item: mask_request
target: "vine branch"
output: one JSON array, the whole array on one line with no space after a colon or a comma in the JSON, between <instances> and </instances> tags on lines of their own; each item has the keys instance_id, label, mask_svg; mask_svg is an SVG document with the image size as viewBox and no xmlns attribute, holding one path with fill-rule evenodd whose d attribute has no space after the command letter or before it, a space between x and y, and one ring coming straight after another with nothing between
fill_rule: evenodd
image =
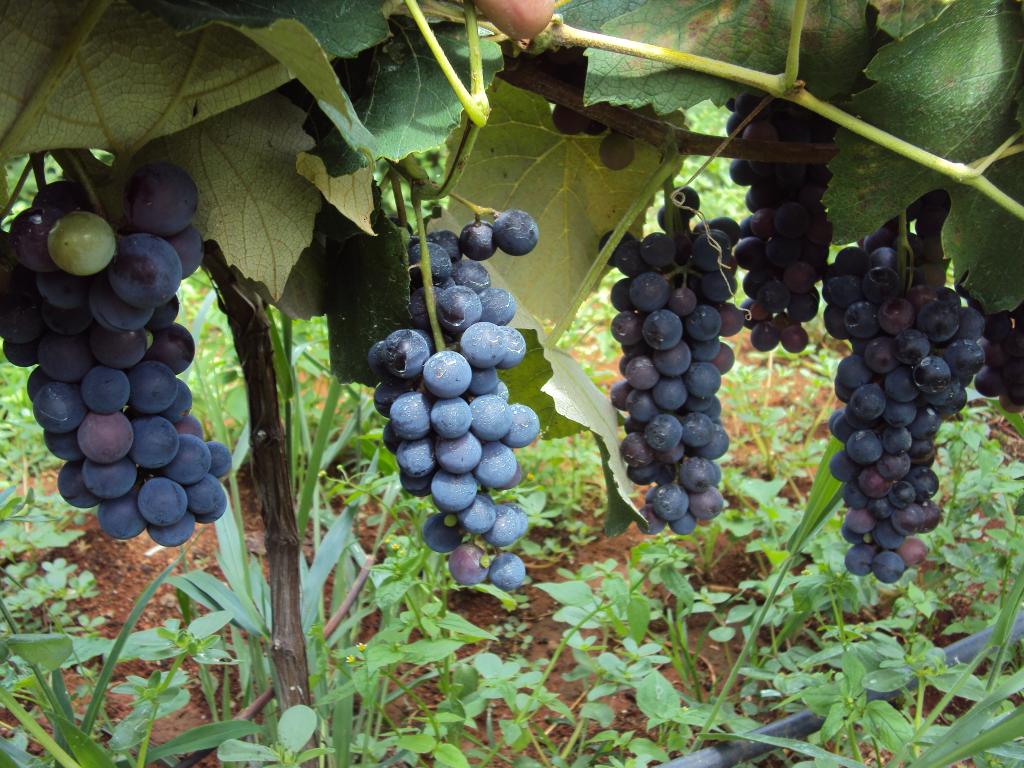
<instances>
[{"instance_id":1,"label":"vine branch","mask_svg":"<svg viewBox=\"0 0 1024 768\"><path fill-rule=\"evenodd\" d=\"M582 91L551 74L536 62L525 58L506 60L506 66L497 76L519 88L541 95L547 100L589 117L606 125L617 132L656 147L662 147L670 138L675 141L677 149L682 155L710 155L721 148L722 137L688 131L630 109L605 103L584 105ZM836 147L832 144L815 144L744 139L735 138L721 151L720 156L729 158L789 163L825 164L836 156Z\"/></svg>"},{"instance_id":2,"label":"vine branch","mask_svg":"<svg viewBox=\"0 0 1024 768\"><path fill-rule=\"evenodd\" d=\"M802 87L791 91L786 88L785 75L773 75L708 57L580 29L556 21L545 34L546 44L552 44L594 48L653 61L730 80L793 102L882 147L976 190L1018 218L1024 219L1024 204L1015 200L982 175L975 167L941 157L896 136L816 97Z\"/></svg>"}]
</instances>

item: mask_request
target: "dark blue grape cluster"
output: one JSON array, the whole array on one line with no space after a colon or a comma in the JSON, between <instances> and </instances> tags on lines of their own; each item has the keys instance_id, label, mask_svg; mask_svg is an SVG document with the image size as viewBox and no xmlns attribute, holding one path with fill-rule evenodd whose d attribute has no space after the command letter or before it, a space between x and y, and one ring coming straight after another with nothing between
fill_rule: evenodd
<instances>
[{"instance_id":1,"label":"dark blue grape cluster","mask_svg":"<svg viewBox=\"0 0 1024 768\"><path fill-rule=\"evenodd\" d=\"M722 377L734 364L734 352L720 337L736 335L743 327L744 313L729 302L736 288L736 262L732 252L740 231L736 222L726 218L693 221L700 200L695 190L684 188L676 195L685 204L677 210L661 211L660 222L674 215L673 234L658 231L638 240L627 235L614 250L610 263L624 275L612 288L611 301L618 313L612 320L611 334L623 347L619 368L624 378L611 388L613 407L627 414L624 424L626 433L620 449L630 479L638 485L650 485L643 510L651 534L668 527L681 536L692 532L699 521L708 521L722 512L725 502L718 488L722 473L716 461L728 451L729 438L721 423L721 404L717 396Z\"/></svg>"},{"instance_id":2,"label":"dark blue grape cluster","mask_svg":"<svg viewBox=\"0 0 1024 768\"><path fill-rule=\"evenodd\" d=\"M8 292L0 296L0 336L7 361L22 368L36 366L28 380L28 391L49 451L66 462L58 474L58 490L67 503L82 509L97 507L100 529L116 539L130 539L146 531L158 545L177 546L190 539L197 523L212 523L223 515L228 501L220 480L231 468L231 455L223 443L205 441L201 424L191 413L192 392L178 376L192 363L196 345L187 328L175 322L179 307L176 294L182 279L197 270L204 254L201 234L190 224L197 205L197 186L183 169L163 162L140 167L129 180L124 196L124 219L120 235L92 210L84 190L73 182L59 181L42 188L29 208L12 221L10 239L17 261Z\"/></svg>"},{"instance_id":3,"label":"dark blue grape cluster","mask_svg":"<svg viewBox=\"0 0 1024 768\"><path fill-rule=\"evenodd\" d=\"M826 268L832 231L822 200L831 174L825 165L738 160L732 160L729 173L735 183L747 187L746 204L751 215L740 222L741 238L734 251L738 265L747 271L741 285L747 298L741 305L747 314L746 325L751 331L751 342L756 350L769 351L781 344L788 352L800 352L808 345L808 336L802 325L817 316L821 299L817 287ZM790 102L775 100L753 116L740 135L746 139L788 142L832 142L836 128L832 123ZM754 111L763 97L745 92L728 103L732 112L726 125L730 134Z\"/></svg>"},{"instance_id":4,"label":"dark blue grape cluster","mask_svg":"<svg viewBox=\"0 0 1024 768\"><path fill-rule=\"evenodd\" d=\"M509 326L516 312L516 300L507 290L492 287L488 271L481 263L499 250L516 257L532 252L538 241L538 227L530 215L518 209L499 213L493 225L477 220L467 225L459 235L445 229L426 235L437 320L446 348L435 349L421 269L421 241L413 237L408 250L413 290L409 306L413 328L397 330L371 348L367 361L379 380L374 399L377 410L389 419L383 434L384 445L397 457L403 489L416 496L430 496L439 511L428 518L422 529L423 540L431 550L448 555L449 572L458 584L475 585L487 578L506 592L520 587L527 573L520 557L508 551L491 557L483 547L509 548L528 531L527 513L517 504L496 502L489 492L508 490L520 483L522 474L513 450L530 445L541 432L537 414L525 405L508 403L509 392L498 373L516 366L526 357L526 341L519 331Z\"/></svg>"},{"instance_id":5,"label":"dark blue grape cluster","mask_svg":"<svg viewBox=\"0 0 1024 768\"><path fill-rule=\"evenodd\" d=\"M940 483L932 468L935 458L935 439L942 421L957 414L967 403L966 388L984 364L985 355L979 342L985 327L984 315L963 303L954 289L929 284L927 272L915 270L911 287L906 288L896 250L882 245L869 252L857 246L841 250L827 272L823 293L827 304L826 323L831 336L849 341L853 351L838 364L835 392L845 405L830 418L830 430L845 446L830 461L832 475L844 483L843 496L847 508L841 534L852 545L846 556L846 567L855 575L873 574L884 583L896 582L907 568L921 563L928 552L925 544L914 535L932 531L941 520L941 509L933 500Z\"/></svg>"},{"instance_id":6,"label":"dark blue grape cluster","mask_svg":"<svg viewBox=\"0 0 1024 768\"><path fill-rule=\"evenodd\" d=\"M985 354L985 365L975 378L976 390L985 397L998 398L1001 406L1010 413L1024 413L1024 302L1011 311L1001 311L987 315L985 327L981 344ZM968 297L969 305L981 310L980 304Z\"/></svg>"}]
</instances>

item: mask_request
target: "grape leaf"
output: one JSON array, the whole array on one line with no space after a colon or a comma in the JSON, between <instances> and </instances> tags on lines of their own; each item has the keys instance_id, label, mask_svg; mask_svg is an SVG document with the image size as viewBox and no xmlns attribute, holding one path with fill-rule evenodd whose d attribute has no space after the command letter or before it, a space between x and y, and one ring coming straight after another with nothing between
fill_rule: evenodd
<instances>
[{"instance_id":1,"label":"grape leaf","mask_svg":"<svg viewBox=\"0 0 1024 768\"><path fill-rule=\"evenodd\" d=\"M269 94L179 133L151 142L133 161L134 166L155 159L172 160L190 172L199 187L200 201L195 223L204 236L218 242L229 265L236 267L245 276L264 284L274 299L282 295L291 269L311 240L314 220L320 205L320 194L294 171L297 153L310 149L313 141L302 129L305 113L280 95Z\"/></svg>"},{"instance_id":2,"label":"grape leaf","mask_svg":"<svg viewBox=\"0 0 1024 768\"><path fill-rule=\"evenodd\" d=\"M604 24L601 31L611 35L706 56L770 73L784 70L793 3L749 0L727 3L710 0L682 3L671 0L648 0L643 5ZM585 98L588 103L609 102L637 108L649 104L662 115L709 99L720 105L743 88L728 81L647 60L590 48ZM870 55L870 34L865 21L866 0L827 0L810 4L806 13L801 49L800 76L815 95L827 99L850 91Z\"/></svg>"},{"instance_id":3,"label":"grape leaf","mask_svg":"<svg viewBox=\"0 0 1024 768\"><path fill-rule=\"evenodd\" d=\"M301 152L296 159L296 171L316 186L330 204L368 234L374 234L370 218L374 209L373 178L372 168L367 166L347 175L334 176L329 173L324 161L318 154Z\"/></svg>"},{"instance_id":4,"label":"grape leaf","mask_svg":"<svg viewBox=\"0 0 1024 768\"><path fill-rule=\"evenodd\" d=\"M878 11L877 26L893 38L902 38L938 16L948 5L947 0L869 0L870 4Z\"/></svg>"},{"instance_id":5,"label":"grape leaf","mask_svg":"<svg viewBox=\"0 0 1024 768\"><path fill-rule=\"evenodd\" d=\"M643 5L646 0L571 0L566 4L559 7L558 11L566 24L590 30L598 30L606 23L612 19L630 12Z\"/></svg>"},{"instance_id":6,"label":"grape leaf","mask_svg":"<svg viewBox=\"0 0 1024 768\"><path fill-rule=\"evenodd\" d=\"M552 363L548 360L536 329L524 328L521 329L527 345L526 355L522 363L514 368L502 371L500 375L503 382L508 386L510 394L509 401L529 406L538 414L542 427L542 434L545 439L563 438L580 432L583 426L559 414L555 399L544 388L554 375Z\"/></svg>"},{"instance_id":7,"label":"grape leaf","mask_svg":"<svg viewBox=\"0 0 1024 768\"><path fill-rule=\"evenodd\" d=\"M603 473L606 481L606 505L605 530L608 535L616 535L626 529L632 520L646 525L646 521L634 506L631 499L634 489L619 454L618 416L605 393L598 389L580 365L567 353L558 349L545 348L542 356L549 368L550 374L540 390L553 401L555 410L561 417L580 425L592 432L601 452ZM530 340L531 331L527 329L523 334ZM534 379L538 381L545 377L541 374ZM531 333L536 339L536 331Z\"/></svg>"},{"instance_id":8,"label":"grape leaf","mask_svg":"<svg viewBox=\"0 0 1024 768\"><path fill-rule=\"evenodd\" d=\"M290 271L283 291L280 297L274 298L263 284L243 277L242 281L247 284L249 289L258 293L265 301L274 305L289 318L307 320L326 312L328 289L327 277L328 264L325 249L315 241L304 250Z\"/></svg>"},{"instance_id":9,"label":"grape leaf","mask_svg":"<svg viewBox=\"0 0 1024 768\"><path fill-rule=\"evenodd\" d=\"M499 273L525 309L545 323L559 318L567 309L597 253L599 239L617 223L658 164L655 152L649 147L637 144L635 161L622 171L609 171L599 160L600 137L563 135L554 128L548 103L542 98L499 82L490 92L492 112L487 126L482 130L455 191L475 203L499 209L514 207L526 210L536 218L541 233L538 247L528 257L513 257L498 253L488 264L490 271ZM473 218L468 209L453 199L450 203L450 218L465 223Z\"/></svg>"},{"instance_id":10,"label":"grape leaf","mask_svg":"<svg viewBox=\"0 0 1024 768\"><path fill-rule=\"evenodd\" d=\"M371 158L375 151L375 139L357 117L353 106L347 94L342 88L327 55L309 31L299 22L285 18L261 29L242 29L241 31L287 67L292 74L317 98L320 108L334 124L347 144L355 150Z\"/></svg>"},{"instance_id":11,"label":"grape leaf","mask_svg":"<svg viewBox=\"0 0 1024 768\"><path fill-rule=\"evenodd\" d=\"M279 19L293 19L303 24L315 37L324 50L333 55L349 58L385 39L389 35L381 0L290 0L286 5L255 0L221 0L214 4L206 0L129 0L137 7L150 11L181 31L194 31L213 22L221 22L237 27L267 27Z\"/></svg>"},{"instance_id":12,"label":"grape leaf","mask_svg":"<svg viewBox=\"0 0 1024 768\"><path fill-rule=\"evenodd\" d=\"M237 32L223 27L210 28L191 35L174 35L163 21L123 3L113 3L80 48L29 132L10 148L12 155L55 148L100 148L127 155L153 138L180 131L268 92L291 79L287 69ZM26 104L77 21L84 2L49 1L5 4L4 43L0 48L0 64L5 74L5 86L0 94L0 135L5 134Z\"/></svg>"},{"instance_id":13,"label":"grape leaf","mask_svg":"<svg viewBox=\"0 0 1024 768\"><path fill-rule=\"evenodd\" d=\"M1024 301L1024 283L1021 279L1021 255L1024 251L1024 221L1011 215L975 190L961 185L950 187L952 202L951 214L943 229L943 245L947 256L953 259L957 281L964 280L971 295L982 303L987 311L1012 310ZM993 165L986 175L1000 188L1017 200L1024 200L1024 156L1017 155Z\"/></svg>"},{"instance_id":14,"label":"grape leaf","mask_svg":"<svg viewBox=\"0 0 1024 768\"><path fill-rule=\"evenodd\" d=\"M360 233L346 239L341 249L329 261L328 283L331 287L328 299L327 316L332 373L343 382L355 381L371 386L378 383L367 363L367 354L372 344L398 329L409 326L410 320L408 311L409 279L404 243L400 232L381 210L373 218L375 237Z\"/></svg>"},{"instance_id":15,"label":"grape leaf","mask_svg":"<svg viewBox=\"0 0 1024 768\"><path fill-rule=\"evenodd\" d=\"M462 106L415 25L395 25L395 36L377 52L374 62L372 90L356 104L365 126L377 137L379 155L396 161L413 152L434 149L445 140L461 118ZM465 84L469 82L469 60L464 27L444 23L433 27L440 45ZM481 53L485 83L490 83L503 61L500 46L484 38L481 42Z\"/></svg>"},{"instance_id":16,"label":"grape leaf","mask_svg":"<svg viewBox=\"0 0 1024 768\"><path fill-rule=\"evenodd\" d=\"M1020 16L998 0L962 0L952 5L933 22L880 49L865 72L876 83L853 98L852 110L869 122L945 158L968 163L992 151L1017 129L1012 96L1021 88L1024 30ZM835 231L834 242L848 242L873 230L926 191L941 186L954 186L947 178L855 136L840 132L837 141L841 151L829 165L834 174L825 199Z\"/></svg>"}]
</instances>

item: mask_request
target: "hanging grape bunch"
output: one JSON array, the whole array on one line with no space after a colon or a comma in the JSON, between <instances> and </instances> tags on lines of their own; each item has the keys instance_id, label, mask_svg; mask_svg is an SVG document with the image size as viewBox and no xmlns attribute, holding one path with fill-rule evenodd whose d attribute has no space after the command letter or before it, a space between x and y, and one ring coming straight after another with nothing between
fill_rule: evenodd
<instances>
[{"instance_id":1,"label":"hanging grape bunch","mask_svg":"<svg viewBox=\"0 0 1024 768\"><path fill-rule=\"evenodd\" d=\"M220 480L231 468L231 455L222 443L204 441L201 423L190 413L193 397L187 384L176 377L192 363L196 344L186 328L175 322L179 306L176 294L182 279L199 269L203 254L202 236L190 223L197 207L197 186L183 169L165 162L141 166L131 177L124 192L124 221L119 232L93 210L82 187L63 180L43 187L29 208L13 220L9 239L17 260L8 293L0 297L0 330L6 360L21 367L37 366L28 379L28 392L48 450L65 462L58 476L58 491L70 505L85 509L97 506L100 529L116 539L130 539L146 531L157 544L176 547L189 539L197 523L212 523L224 513L227 501Z\"/></svg>"},{"instance_id":2,"label":"hanging grape bunch","mask_svg":"<svg viewBox=\"0 0 1024 768\"><path fill-rule=\"evenodd\" d=\"M932 499L940 484L932 466L935 460L935 439L942 421L957 414L967 403L966 388L984 364L985 355L979 342L986 323L980 311L962 304L959 295L949 287L929 285L933 276L921 268L913 272L913 286L905 288L897 249L881 244L869 252L860 246L843 249L828 270L824 286L827 328L834 337L849 340L853 351L838 364L835 387L838 398L846 404L830 418L830 430L845 446L829 463L833 475L844 483L843 496L847 508L841 533L852 546L846 555L846 567L855 575L873 574L884 583L896 582L907 568L921 563L928 552L925 544L915 535L932 531L941 520L941 510ZM879 242L879 238L867 238L866 247Z\"/></svg>"},{"instance_id":3,"label":"hanging grape bunch","mask_svg":"<svg viewBox=\"0 0 1024 768\"><path fill-rule=\"evenodd\" d=\"M457 234L446 229L429 233L424 244L414 237L408 247L412 293L409 306L412 328L397 330L371 348L368 363L381 382L375 390L375 406L389 421L384 430L384 445L396 455L403 489L416 496L431 496L438 511L427 519L421 532L429 549L448 555L449 572L458 584L475 585L487 578L502 590L515 590L527 575L522 560L511 551L490 555L485 548L508 549L528 531L527 513L517 504L497 502L490 493L512 489L523 477L513 451L533 443L540 431L539 417L528 406L507 403L509 392L498 372L515 367L525 358L526 344L521 332L508 326L516 312L516 301L508 291L491 286L490 275L482 263L499 250L513 256L525 256L536 247L539 232L535 220L522 210L507 210L497 216L493 225L477 219ZM435 305L429 309L422 255L425 245ZM439 349L432 331L431 314L436 318L444 348Z\"/></svg>"},{"instance_id":4,"label":"hanging grape bunch","mask_svg":"<svg viewBox=\"0 0 1024 768\"><path fill-rule=\"evenodd\" d=\"M735 183L747 187L746 204L751 214L740 223L742 239L735 246L735 261L748 272L741 283L747 298L741 305L747 314L746 326L751 329L751 342L755 349L768 352L781 344L788 352L799 352L807 348L808 336L801 324L811 321L818 313L820 298L817 287L826 268L832 232L822 201L831 174L825 165L737 160L731 162L730 175ZM788 142L832 142L836 125L791 103L777 100L756 113L740 134L745 139ZM731 134L759 105L763 97L744 92L731 101L727 130Z\"/></svg>"},{"instance_id":5,"label":"hanging grape bunch","mask_svg":"<svg viewBox=\"0 0 1024 768\"><path fill-rule=\"evenodd\" d=\"M1004 409L1013 413L1024 413L1024 303L1009 311L1001 311L987 316L981 344L985 354L985 366L976 377L975 386L979 393L986 397L997 398ZM969 299L971 306L979 308L977 303Z\"/></svg>"},{"instance_id":6,"label":"hanging grape bunch","mask_svg":"<svg viewBox=\"0 0 1024 768\"><path fill-rule=\"evenodd\" d=\"M730 370L734 362L733 350L719 338L738 334L743 324L743 312L729 302L736 288L736 264L731 252L740 232L737 223L725 217L690 225L700 201L695 190L684 188L676 193L683 207L660 211L659 221L674 233L654 232L640 241L628 236L615 248L610 262L625 276L612 286L611 301L618 313L612 321L611 334L623 346L619 369L625 378L610 390L613 407L628 414L620 451L630 479L638 485L651 485L642 511L648 521L648 533L657 533L667 525L681 536L692 532L699 521L711 520L723 511L725 501L718 489L722 473L716 461L726 453L730 442L721 422L721 405L717 395L722 375Z\"/></svg>"}]
</instances>

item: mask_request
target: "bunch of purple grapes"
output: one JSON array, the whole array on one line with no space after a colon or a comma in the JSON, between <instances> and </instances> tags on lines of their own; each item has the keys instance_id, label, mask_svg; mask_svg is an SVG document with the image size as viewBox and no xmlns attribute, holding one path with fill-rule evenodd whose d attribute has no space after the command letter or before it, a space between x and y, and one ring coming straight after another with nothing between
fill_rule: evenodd
<instances>
[{"instance_id":1,"label":"bunch of purple grapes","mask_svg":"<svg viewBox=\"0 0 1024 768\"><path fill-rule=\"evenodd\" d=\"M780 344L789 352L800 352L808 345L808 336L802 325L817 316L820 300L817 286L826 268L832 231L822 200L831 174L825 165L733 160L730 166L730 175L735 183L747 187L746 204L751 214L740 223L741 238L734 251L737 264L748 272L741 283L747 298L741 305L747 315L746 326L751 329L751 342L755 349L768 352ZM757 113L740 134L745 139L790 142L832 142L836 128L834 124L792 103L776 100ZM761 97L744 92L729 103L732 113L726 125L730 134L752 113L761 101Z\"/></svg>"},{"instance_id":2,"label":"bunch of purple grapes","mask_svg":"<svg viewBox=\"0 0 1024 768\"><path fill-rule=\"evenodd\" d=\"M624 276L612 287L611 300L618 313L612 321L611 334L623 346L620 370L625 379L613 385L610 398L615 408L627 414L621 452L630 479L638 485L650 485L642 511L653 535L668 526L675 534L691 534L698 522L713 519L724 509L724 500L718 489L722 474L716 461L728 451L729 438L721 423L721 404L717 396L722 377L734 364L733 350L719 338L737 334L743 327L743 312L729 302L736 288L736 263L731 252L740 228L733 220L722 218L690 225L700 199L691 188L680 190L685 202L678 215L682 226L672 226L673 235L658 231L638 240L628 236L615 248L611 262Z\"/></svg>"},{"instance_id":3,"label":"bunch of purple grapes","mask_svg":"<svg viewBox=\"0 0 1024 768\"><path fill-rule=\"evenodd\" d=\"M146 531L158 545L177 546L190 539L196 524L216 522L226 510L227 498L219 479L229 472L232 458L223 443L205 441L201 424L191 413L192 394L185 382L177 378L193 361L196 346L189 330L175 322L179 307L176 293L182 280L199 268L203 254L202 235L190 224L197 205L197 186L183 169L163 162L142 166L130 178L124 193L124 221L119 234L92 209L83 188L70 181L48 184L11 224L10 241L17 260L8 292L0 297L0 336L7 361L21 367L37 366L28 378L28 391L49 451L66 462L58 474L58 491L71 506L86 509L98 506L100 529L116 539L130 539Z\"/></svg>"},{"instance_id":4,"label":"bunch of purple grapes","mask_svg":"<svg viewBox=\"0 0 1024 768\"><path fill-rule=\"evenodd\" d=\"M981 345L985 354L985 365L976 376L974 388L985 397L998 398L1000 405L1007 411L1014 413L1024 412L1024 302L1011 311L1001 311L987 315ZM968 297L969 304L979 310L981 305Z\"/></svg>"},{"instance_id":5,"label":"bunch of purple grapes","mask_svg":"<svg viewBox=\"0 0 1024 768\"><path fill-rule=\"evenodd\" d=\"M906 290L895 250L882 245L869 253L859 246L840 250L824 281L827 329L834 337L849 340L853 351L840 362L836 376L836 394L845 405L830 418L830 430L845 446L830 461L832 475L844 483L843 496L847 508L841 534L852 545L845 558L846 568L855 575L873 574L884 583L896 582L906 569L923 562L928 549L915 535L932 531L941 520L941 510L932 500L940 484L932 468L935 458L935 439L942 421L955 415L967 404L966 388L985 362L979 340L986 324L982 313L963 304L953 289L929 285L923 271L914 272L914 285Z\"/></svg>"},{"instance_id":6,"label":"bunch of purple grapes","mask_svg":"<svg viewBox=\"0 0 1024 768\"><path fill-rule=\"evenodd\" d=\"M499 250L517 257L533 251L539 238L538 226L525 211L511 209L498 215L493 225L477 220L467 225L459 235L447 230L433 231L425 238L435 298L435 313L446 348L437 350L431 330L421 259L423 243L414 237L408 250L413 290L409 306L413 328L397 330L371 348L367 361L380 382L374 395L376 410L390 419L384 430L383 443L397 457L403 489L416 496L430 496L439 511L428 518L421 531L424 541L431 550L448 555L449 572L458 584L475 585L486 579L507 592L518 588L527 576L524 564L516 554L506 551L491 557L483 547L503 549L513 545L528 531L527 513L517 504L495 502L489 491L511 490L523 477L513 451L531 444L541 432L537 414L525 405L508 403L509 391L498 372L518 366L526 355L526 341L519 331L508 326L517 311L515 299L507 290L492 287L488 271L481 263Z\"/></svg>"}]
</instances>

